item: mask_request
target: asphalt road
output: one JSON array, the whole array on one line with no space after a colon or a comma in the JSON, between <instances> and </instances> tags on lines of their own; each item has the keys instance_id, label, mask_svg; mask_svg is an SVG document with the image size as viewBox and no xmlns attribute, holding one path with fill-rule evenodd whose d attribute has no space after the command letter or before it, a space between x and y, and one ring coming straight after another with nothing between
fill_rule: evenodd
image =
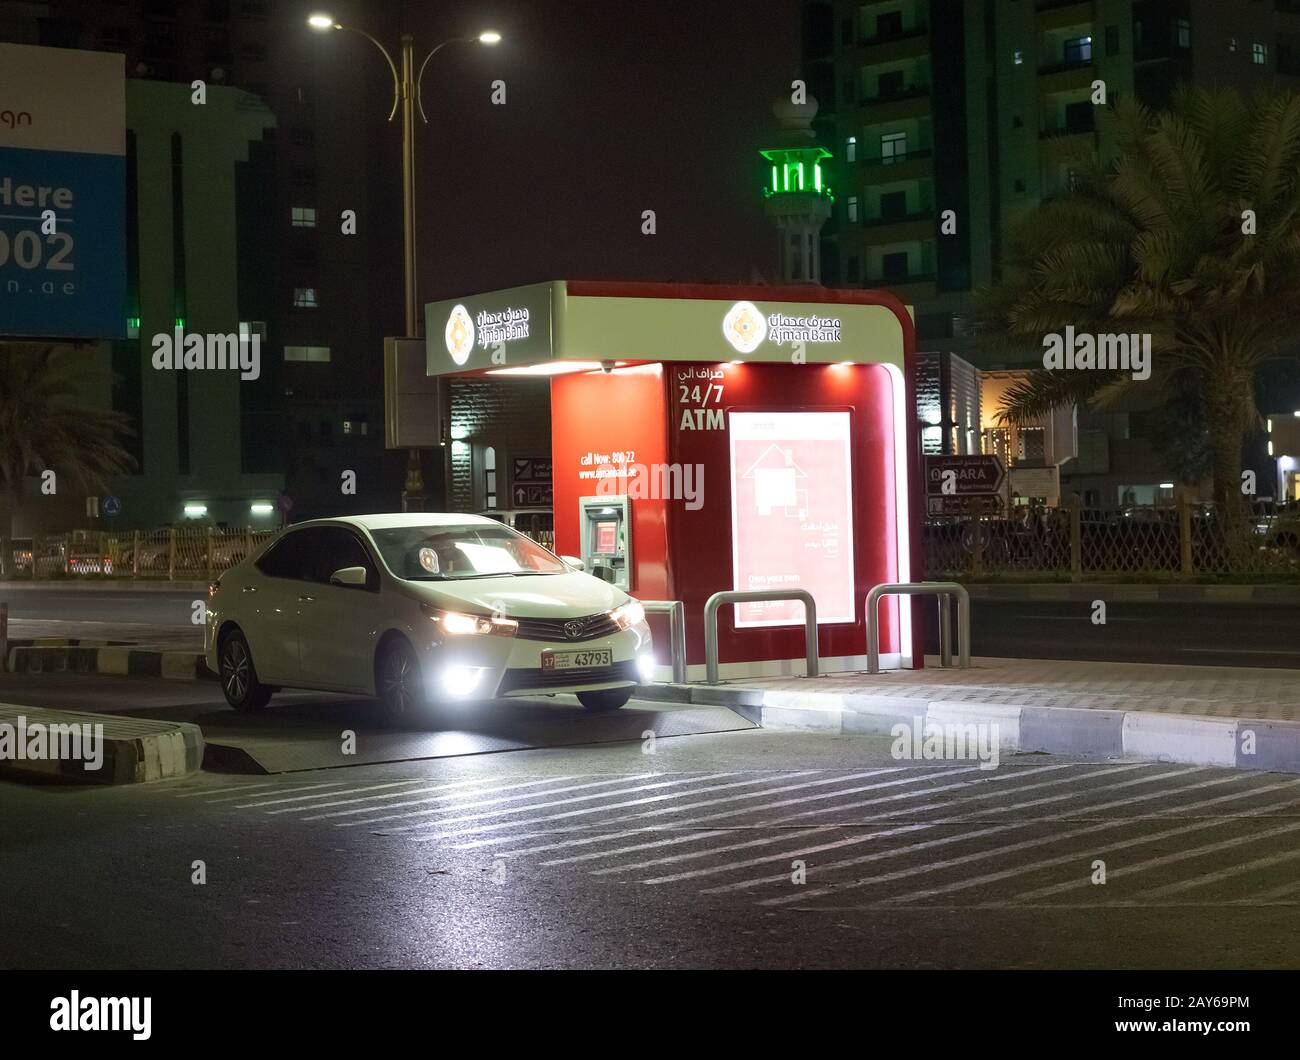
<instances>
[{"instance_id":1,"label":"asphalt road","mask_svg":"<svg viewBox=\"0 0 1300 1060\"><path fill-rule=\"evenodd\" d=\"M972 642L974 654L995 657L1179 663L1200 665L1300 667L1300 606L1258 603L1146 603L1108 602L1106 625L1093 625L1090 603L972 600ZM83 636L112 637L116 629L152 625L169 633L168 647L191 632L195 651L201 646L201 629L190 622L195 593L8 589L0 591L0 599L9 602L11 622L33 624L31 632L54 636L65 622ZM937 641L932 627L927 651L937 652ZM1098 587L1097 598L1106 599L1105 587Z\"/></svg>"},{"instance_id":2,"label":"asphalt road","mask_svg":"<svg viewBox=\"0 0 1300 1060\"><path fill-rule=\"evenodd\" d=\"M1255 667L1300 667L1300 606L1265 603L1152 602L1136 603L1107 599L1105 587L1097 587L1096 597L1107 602L1104 626L1092 623L1092 603L972 600L972 651L979 656ZM937 636L931 628L927 651L938 652Z\"/></svg>"},{"instance_id":3,"label":"asphalt road","mask_svg":"<svg viewBox=\"0 0 1300 1060\"><path fill-rule=\"evenodd\" d=\"M755 730L479 754L261 776L202 774L176 782L105 789L26 786L1 781L0 966L14 968L269 967L566 968L1285 968L1300 961L1300 777L1137 762L1090 762L1039 755L1012 756L990 771L969 762L897 762L887 740ZM129 687L139 710L176 701L168 682L100 678L118 692ZM185 686L192 707L204 688ZM207 882L193 882L200 861Z\"/></svg>"}]
</instances>

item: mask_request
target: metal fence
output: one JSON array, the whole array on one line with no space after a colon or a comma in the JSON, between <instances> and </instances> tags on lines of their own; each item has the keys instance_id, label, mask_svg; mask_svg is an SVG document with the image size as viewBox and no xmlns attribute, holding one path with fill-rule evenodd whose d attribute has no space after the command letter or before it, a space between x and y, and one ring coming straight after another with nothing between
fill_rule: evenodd
<instances>
[{"instance_id":1,"label":"metal fence","mask_svg":"<svg viewBox=\"0 0 1300 1060\"><path fill-rule=\"evenodd\" d=\"M126 532L83 530L13 539L13 573L20 578L46 579L82 575L98 575L185 580L211 577L236 564L279 531L198 527Z\"/></svg>"},{"instance_id":2,"label":"metal fence","mask_svg":"<svg viewBox=\"0 0 1300 1060\"><path fill-rule=\"evenodd\" d=\"M193 580L218 575L264 545L278 530L229 529L214 527L180 527L146 531L123 532L83 530L13 539L13 573L17 578L44 579L93 575L181 580ZM554 549L554 531L544 530L527 534L549 549Z\"/></svg>"},{"instance_id":3,"label":"metal fence","mask_svg":"<svg viewBox=\"0 0 1300 1060\"><path fill-rule=\"evenodd\" d=\"M928 577L1032 574L1061 575L1080 578L1090 575L1166 574L1175 576L1300 574L1300 506L1257 511L1236 528L1225 525L1211 505L1184 505L1173 507L1130 507L1107 511L1068 507L1018 509L1013 515L930 516L923 525L925 570Z\"/></svg>"}]
</instances>

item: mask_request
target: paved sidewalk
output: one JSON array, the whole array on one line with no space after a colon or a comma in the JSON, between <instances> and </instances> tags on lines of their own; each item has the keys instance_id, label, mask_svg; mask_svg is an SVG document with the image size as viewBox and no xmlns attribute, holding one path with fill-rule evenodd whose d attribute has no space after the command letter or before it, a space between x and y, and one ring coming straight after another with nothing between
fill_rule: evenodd
<instances>
[{"instance_id":1,"label":"paved sidewalk","mask_svg":"<svg viewBox=\"0 0 1300 1060\"><path fill-rule=\"evenodd\" d=\"M831 674L814 679L787 677L728 682L721 687L774 690L813 694L830 706L832 697L863 696L1018 706L1083 708L1233 718L1300 721L1300 669L1208 667L1187 665L975 658L971 670L941 669L935 656L927 657L925 670L916 671L888 671L877 676L860 673Z\"/></svg>"}]
</instances>

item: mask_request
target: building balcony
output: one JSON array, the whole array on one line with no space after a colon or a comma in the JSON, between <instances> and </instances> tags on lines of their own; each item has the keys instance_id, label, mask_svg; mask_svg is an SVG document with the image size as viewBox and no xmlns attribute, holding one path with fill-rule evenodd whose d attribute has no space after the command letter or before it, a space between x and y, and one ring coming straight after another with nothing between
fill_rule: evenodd
<instances>
[{"instance_id":1,"label":"building balcony","mask_svg":"<svg viewBox=\"0 0 1300 1060\"><path fill-rule=\"evenodd\" d=\"M1038 13L1037 21L1040 31L1061 29L1065 27L1091 25L1093 18L1093 5L1087 0L1042 0L1035 6Z\"/></svg>"},{"instance_id":2,"label":"building balcony","mask_svg":"<svg viewBox=\"0 0 1300 1060\"><path fill-rule=\"evenodd\" d=\"M856 46L856 58L863 66L923 57L929 54L930 43L928 26L922 26L891 35L859 40Z\"/></svg>"},{"instance_id":3,"label":"building balcony","mask_svg":"<svg viewBox=\"0 0 1300 1060\"><path fill-rule=\"evenodd\" d=\"M859 120L867 125L929 115L930 109L930 87L926 85L909 85L905 89L895 92L882 94L862 100L859 104Z\"/></svg>"},{"instance_id":4,"label":"building balcony","mask_svg":"<svg viewBox=\"0 0 1300 1060\"><path fill-rule=\"evenodd\" d=\"M888 158L877 157L861 159L858 164L865 180L877 183L885 181L902 181L927 177L932 173L932 151L928 149L916 149L908 151L905 155Z\"/></svg>"},{"instance_id":5,"label":"building balcony","mask_svg":"<svg viewBox=\"0 0 1300 1060\"><path fill-rule=\"evenodd\" d=\"M933 239L935 235L933 211L924 211L898 217L867 218L859 228L864 242L871 244L901 243L916 240Z\"/></svg>"},{"instance_id":6,"label":"building balcony","mask_svg":"<svg viewBox=\"0 0 1300 1060\"><path fill-rule=\"evenodd\" d=\"M1095 75L1095 68L1092 60L1068 60L1039 66L1038 72L1039 89L1043 94L1048 94L1089 88Z\"/></svg>"}]
</instances>

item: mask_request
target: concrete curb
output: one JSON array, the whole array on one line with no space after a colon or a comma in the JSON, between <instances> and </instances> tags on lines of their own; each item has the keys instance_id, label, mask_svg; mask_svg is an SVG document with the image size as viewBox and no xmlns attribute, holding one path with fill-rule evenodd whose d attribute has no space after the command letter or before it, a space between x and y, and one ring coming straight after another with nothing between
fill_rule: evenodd
<instances>
[{"instance_id":1,"label":"concrete curb","mask_svg":"<svg viewBox=\"0 0 1300 1060\"><path fill-rule=\"evenodd\" d=\"M205 745L200 727L193 724L0 704L0 747L9 746L0 761L0 775L57 783L114 785L179 778L201 770ZM102 733L102 760L97 769L87 769L84 758L46 757L48 750L33 758L17 758L20 743L25 752L33 747L33 734L40 727L52 745L56 732L68 733L73 726L91 726L90 733Z\"/></svg>"},{"instance_id":2,"label":"concrete curb","mask_svg":"<svg viewBox=\"0 0 1300 1060\"><path fill-rule=\"evenodd\" d=\"M207 669L202 653L145 650L124 646L81 647L77 646L22 646L11 648L6 663L10 673L50 673L59 672L92 673L139 677L157 677L176 680L215 680L217 676Z\"/></svg>"},{"instance_id":3,"label":"concrete curb","mask_svg":"<svg viewBox=\"0 0 1300 1060\"><path fill-rule=\"evenodd\" d=\"M1128 602L1200 602L1300 604L1300 585L1287 585L1143 584L1088 582L1082 583L1030 583L1018 584L974 583L965 585L972 599L1047 602L1051 601L1090 602L1097 599Z\"/></svg>"},{"instance_id":4,"label":"concrete curb","mask_svg":"<svg viewBox=\"0 0 1300 1060\"><path fill-rule=\"evenodd\" d=\"M999 748L1004 751L1038 752L1108 758L1126 757L1164 762L1254 770L1300 773L1300 722L1085 708L958 702L883 695L696 685L661 685L638 688L637 698L681 702L705 702L729 707L767 729L840 735L894 736L896 725L924 734L927 726L997 726Z\"/></svg>"},{"instance_id":5,"label":"concrete curb","mask_svg":"<svg viewBox=\"0 0 1300 1060\"><path fill-rule=\"evenodd\" d=\"M24 580L0 581L0 593L6 590L43 591L154 591L195 592L206 595L209 581L196 579L169 581L162 579L132 579L128 578L83 580L74 576L68 578L36 581ZM222 572L214 572L215 579Z\"/></svg>"}]
</instances>

